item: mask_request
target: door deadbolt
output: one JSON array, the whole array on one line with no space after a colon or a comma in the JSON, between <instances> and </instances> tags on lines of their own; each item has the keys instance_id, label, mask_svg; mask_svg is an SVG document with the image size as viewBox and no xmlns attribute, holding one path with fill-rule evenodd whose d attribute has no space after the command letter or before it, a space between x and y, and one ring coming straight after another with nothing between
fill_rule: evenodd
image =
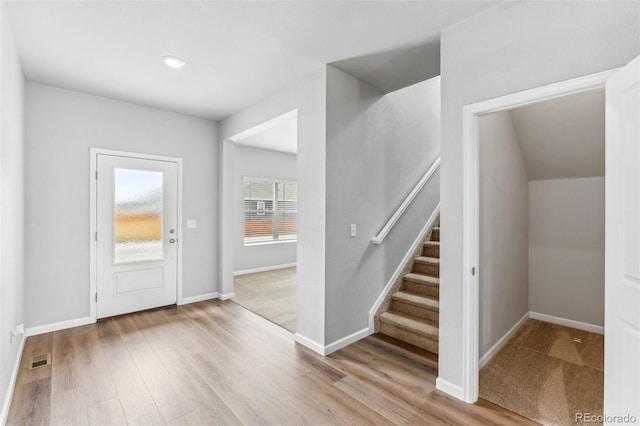
<instances>
[{"instance_id":1,"label":"door deadbolt","mask_svg":"<svg viewBox=\"0 0 640 426\"><path fill-rule=\"evenodd\" d=\"M172 234L175 233L175 229L171 229L168 231Z\"/></svg>"}]
</instances>

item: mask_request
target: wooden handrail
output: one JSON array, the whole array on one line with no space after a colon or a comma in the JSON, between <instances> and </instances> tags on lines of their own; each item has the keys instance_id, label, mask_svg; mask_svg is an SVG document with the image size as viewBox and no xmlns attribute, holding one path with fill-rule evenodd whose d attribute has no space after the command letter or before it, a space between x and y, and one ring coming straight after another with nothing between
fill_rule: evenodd
<instances>
[{"instance_id":1,"label":"wooden handrail","mask_svg":"<svg viewBox=\"0 0 640 426\"><path fill-rule=\"evenodd\" d=\"M439 155L438 157L420 180L387 222L377 235L371 238L374 244L381 244L387 235L411 203L427 182L439 167L441 159Z\"/></svg>"}]
</instances>

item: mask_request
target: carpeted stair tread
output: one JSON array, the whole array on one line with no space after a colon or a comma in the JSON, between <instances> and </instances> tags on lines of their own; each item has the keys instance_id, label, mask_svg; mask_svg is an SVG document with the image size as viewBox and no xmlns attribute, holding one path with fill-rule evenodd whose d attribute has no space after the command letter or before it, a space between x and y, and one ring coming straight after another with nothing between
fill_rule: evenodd
<instances>
[{"instance_id":1,"label":"carpeted stair tread","mask_svg":"<svg viewBox=\"0 0 640 426\"><path fill-rule=\"evenodd\" d=\"M439 265L440 261L440 259L438 258L422 256L418 256L414 258L414 262L423 264L432 265Z\"/></svg>"},{"instance_id":2,"label":"carpeted stair tread","mask_svg":"<svg viewBox=\"0 0 640 426\"><path fill-rule=\"evenodd\" d=\"M439 302L437 299L404 290L396 292L391 296L393 300L409 304L415 306L435 311L439 311Z\"/></svg>"},{"instance_id":3,"label":"carpeted stair tread","mask_svg":"<svg viewBox=\"0 0 640 426\"><path fill-rule=\"evenodd\" d=\"M433 227L432 230L430 237L430 240L433 241L440 241L440 228L439 226L437 227Z\"/></svg>"},{"instance_id":4,"label":"carpeted stair tread","mask_svg":"<svg viewBox=\"0 0 640 426\"><path fill-rule=\"evenodd\" d=\"M439 334L437 325L431 321L414 317L397 311L387 311L380 316L380 320L385 323L392 325L429 338L437 341Z\"/></svg>"},{"instance_id":5,"label":"carpeted stair tread","mask_svg":"<svg viewBox=\"0 0 640 426\"><path fill-rule=\"evenodd\" d=\"M423 244L422 251L421 255L426 257L439 258L440 254L440 245L439 241L424 241Z\"/></svg>"},{"instance_id":6,"label":"carpeted stair tread","mask_svg":"<svg viewBox=\"0 0 640 426\"><path fill-rule=\"evenodd\" d=\"M401 282L388 297L386 312L376 315L380 335L388 336L391 341L400 342L408 346L433 354L437 354L439 350L439 302L440 282L439 278L440 270L440 228L438 219L421 245L405 268L411 268L410 272L403 274Z\"/></svg>"},{"instance_id":7,"label":"carpeted stair tread","mask_svg":"<svg viewBox=\"0 0 640 426\"><path fill-rule=\"evenodd\" d=\"M403 278L408 281L431 286L439 286L440 281L438 277L434 277L418 273L412 272L404 275Z\"/></svg>"}]
</instances>

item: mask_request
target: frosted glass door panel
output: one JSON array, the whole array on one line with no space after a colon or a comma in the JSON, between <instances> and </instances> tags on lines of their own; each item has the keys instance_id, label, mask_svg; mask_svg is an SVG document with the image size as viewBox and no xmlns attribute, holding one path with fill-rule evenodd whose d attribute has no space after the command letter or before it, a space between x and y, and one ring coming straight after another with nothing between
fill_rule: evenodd
<instances>
[{"instance_id":1,"label":"frosted glass door panel","mask_svg":"<svg viewBox=\"0 0 640 426\"><path fill-rule=\"evenodd\" d=\"M153 261L163 261L163 172L115 168L114 173L114 265L134 262Z\"/></svg>"}]
</instances>

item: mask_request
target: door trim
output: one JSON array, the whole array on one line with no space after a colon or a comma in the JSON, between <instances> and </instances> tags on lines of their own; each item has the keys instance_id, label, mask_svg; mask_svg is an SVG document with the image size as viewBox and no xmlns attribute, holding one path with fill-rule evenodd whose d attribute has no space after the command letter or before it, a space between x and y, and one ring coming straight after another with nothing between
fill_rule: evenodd
<instances>
[{"instance_id":1,"label":"door trim","mask_svg":"<svg viewBox=\"0 0 640 426\"><path fill-rule=\"evenodd\" d=\"M459 394L452 395L468 403L474 403L478 400L479 385L479 274L472 275L472 268L478 269L479 263L479 118L484 115L527 105L605 87L606 81L620 68L617 68L535 88L464 106L462 111L463 115L463 231L462 235L463 245L462 280L462 381Z\"/></svg>"},{"instance_id":2,"label":"door trim","mask_svg":"<svg viewBox=\"0 0 640 426\"><path fill-rule=\"evenodd\" d=\"M93 323L97 321L97 303L95 299L95 295L97 290L97 242L94 235L97 231L97 181L96 179L97 167L98 154L131 158L172 162L177 164L178 193L177 196L177 233L178 237L177 246L177 292L176 299L179 306L183 301L183 261L182 257L183 229L182 223L183 213L183 162L182 158L155 155L142 153L112 150L90 147L90 171L89 175L90 189L90 227L89 231L90 263L89 302L89 317Z\"/></svg>"}]
</instances>

